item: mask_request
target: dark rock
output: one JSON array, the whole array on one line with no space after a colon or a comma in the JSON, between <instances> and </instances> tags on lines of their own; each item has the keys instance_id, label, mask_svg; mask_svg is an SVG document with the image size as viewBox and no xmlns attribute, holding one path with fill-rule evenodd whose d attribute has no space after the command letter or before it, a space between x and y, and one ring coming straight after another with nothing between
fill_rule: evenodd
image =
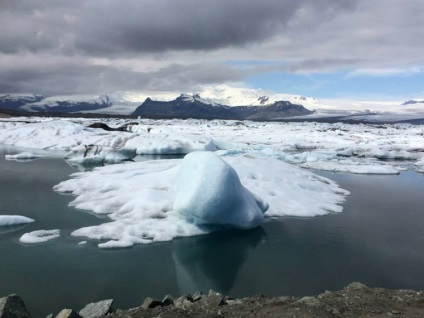
<instances>
[{"instance_id":1,"label":"dark rock","mask_svg":"<svg viewBox=\"0 0 424 318\"><path fill-rule=\"evenodd\" d=\"M87 126L90 128L95 128L102 129L108 131L127 131L127 127L125 125L121 127L115 128L113 128L104 123L94 123Z\"/></svg>"},{"instance_id":2,"label":"dark rock","mask_svg":"<svg viewBox=\"0 0 424 318\"><path fill-rule=\"evenodd\" d=\"M108 313L112 313L113 311L112 305L113 303L113 299L109 299L107 300L103 300L95 303L91 303L89 304L79 311L79 315L84 318L97 318L106 316Z\"/></svg>"},{"instance_id":3,"label":"dark rock","mask_svg":"<svg viewBox=\"0 0 424 318\"><path fill-rule=\"evenodd\" d=\"M27 318L31 317L25 306L24 302L23 301L19 296L15 294L10 295L3 298L0 298L0 318Z\"/></svg>"},{"instance_id":4,"label":"dark rock","mask_svg":"<svg viewBox=\"0 0 424 318\"><path fill-rule=\"evenodd\" d=\"M141 304L141 308L145 309L159 307L157 306L162 306L162 302L158 300L151 298L152 297L147 297L144 301L142 305Z\"/></svg>"},{"instance_id":5,"label":"dark rock","mask_svg":"<svg viewBox=\"0 0 424 318\"><path fill-rule=\"evenodd\" d=\"M78 313L71 309L64 309L54 318L82 318Z\"/></svg>"},{"instance_id":6,"label":"dark rock","mask_svg":"<svg viewBox=\"0 0 424 318\"><path fill-rule=\"evenodd\" d=\"M162 303L163 306L167 306L174 305L174 302L175 300L171 295L167 295L163 298Z\"/></svg>"}]
</instances>

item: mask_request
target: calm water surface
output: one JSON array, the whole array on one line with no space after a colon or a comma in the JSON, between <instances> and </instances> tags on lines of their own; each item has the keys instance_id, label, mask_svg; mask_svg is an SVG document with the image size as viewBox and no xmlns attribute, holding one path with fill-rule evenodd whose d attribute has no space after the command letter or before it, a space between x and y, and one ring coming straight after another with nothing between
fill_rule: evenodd
<instances>
[{"instance_id":1,"label":"calm water surface","mask_svg":"<svg viewBox=\"0 0 424 318\"><path fill-rule=\"evenodd\" d=\"M81 239L70 236L71 231L81 227L103 223L103 219L67 206L72 197L53 192L51 188L77 170L60 159L40 159L28 162L4 161L5 150L0 150L0 214L17 214L33 218L37 221L25 227L0 229L0 297L15 292L23 298L34 317L42 317L66 307L79 310L87 303L109 298L115 299L116 307L127 308L139 305L146 296L161 298L166 294L178 295L199 290L206 292L211 288L236 297L263 293L268 296L288 294L303 295L320 293L326 290L336 290L353 281L360 281L374 287L424 289L424 175L409 171L397 176L383 176L319 173L332 179L351 192L344 205L344 213L314 218L285 218L266 221L260 228L249 231L231 231L118 250L102 250L96 247L96 242L90 241L85 245L78 245ZM62 234L59 239L39 245L25 245L18 242L21 234L40 229L61 229Z\"/></svg>"}]
</instances>

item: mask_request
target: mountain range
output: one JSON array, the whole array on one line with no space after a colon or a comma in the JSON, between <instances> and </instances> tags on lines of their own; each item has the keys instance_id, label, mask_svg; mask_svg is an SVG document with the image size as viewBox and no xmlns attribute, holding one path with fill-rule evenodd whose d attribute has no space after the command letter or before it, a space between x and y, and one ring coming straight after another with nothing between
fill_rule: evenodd
<instances>
[{"instance_id":1,"label":"mountain range","mask_svg":"<svg viewBox=\"0 0 424 318\"><path fill-rule=\"evenodd\" d=\"M0 96L0 109L6 109L14 111L27 112L60 113L75 113L96 112L104 114L127 114L150 118L190 118L221 119L238 119L267 120L310 114L313 112L303 106L302 102L307 104L315 100L297 96L288 96L294 98L296 103L286 100L280 100L267 96L251 96L240 98L203 98L198 94L182 94L177 98L167 101L154 100L148 96L143 103L128 102L115 95L102 95L97 98L60 97L37 95L6 95ZM228 106L222 103L224 100L233 103L249 103L245 105Z\"/></svg>"},{"instance_id":2,"label":"mountain range","mask_svg":"<svg viewBox=\"0 0 424 318\"><path fill-rule=\"evenodd\" d=\"M289 101L273 101L269 102L269 97L263 96L258 98L258 103L263 106L248 106L244 105L236 106L228 106L217 103L208 99L204 99L198 94L183 94L173 100L169 101L156 101L148 98L131 114L134 116L162 118L183 118L232 119L269 120L310 114L313 112L298 104L294 104Z\"/></svg>"}]
</instances>

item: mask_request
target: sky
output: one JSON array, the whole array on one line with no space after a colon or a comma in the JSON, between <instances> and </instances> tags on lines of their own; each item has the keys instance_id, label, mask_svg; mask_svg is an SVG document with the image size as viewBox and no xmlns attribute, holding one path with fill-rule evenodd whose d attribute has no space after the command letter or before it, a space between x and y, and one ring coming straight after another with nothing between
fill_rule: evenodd
<instances>
[{"instance_id":1,"label":"sky","mask_svg":"<svg viewBox=\"0 0 424 318\"><path fill-rule=\"evenodd\" d=\"M47 95L98 95L110 92L122 92L151 94L200 92L206 87L225 85L267 90L283 94L296 94L319 98L404 100L424 97L424 2L420 0L218 0L211 1L173 0L0 0L0 94L17 93L31 93Z\"/></svg>"}]
</instances>

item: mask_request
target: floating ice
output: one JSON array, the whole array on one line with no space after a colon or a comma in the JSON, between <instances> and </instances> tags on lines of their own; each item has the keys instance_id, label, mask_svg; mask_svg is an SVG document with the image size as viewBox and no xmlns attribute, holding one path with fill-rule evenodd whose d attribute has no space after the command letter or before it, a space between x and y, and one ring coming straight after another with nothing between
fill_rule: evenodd
<instances>
[{"instance_id":1,"label":"floating ice","mask_svg":"<svg viewBox=\"0 0 424 318\"><path fill-rule=\"evenodd\" d=\"M235 170L218 156L211 152L193 152L185 157L181 164L180 169L175 186L174 210L193 223L201 225L222 225L245 229L254 228L261 224L264 218L263 214L269 207L267 203L252 194L251 192L241 185L240 180Z\"/></svg>"},{"instance_id":2,"label":"floating ice","mask_svg":"<svg viewBox=\"0 0 424 318\"><path fill-rule=\"evenodd\" d=\"M69 151L73 148L84 144L88 145L92 144L116 149L129 148L136 149L136 154L186 154L194 151L239 150L250 152L259 152L264 155L298 165L313 162L330 162L349 157L362 164L361 172L376 173L375 165L387 166L386 159L406 160L413 164L424 156L423 143L424 126L407 124L358 124L301 122L297 123L259 122L220 120L207 121L203 120L139 120L131 122L120 119L102 119L104 123L111 127L127 126L130 131L109 131L86 127L90 124L100 120L78 119L33 118L24 118L27 123L10 120L6 122L0 121L0 144L11 145L18 147L31 148L30 152L37 153L34 149ZM371 165L366 161L369 159L378 159ZM349 166L343 167L343 171L348 171Z\"/></svg>"},{"instance_id":3,"label":"floating ice","mask_svg":"<svg viewBox=\"0 0 424 318\"><path fill-rule=\"evenodd\" d=\"M340 172L346 172L358 174L399 174L400 170L390 165L374 164L363 164L358 162L348 161L338 161L340 162L332 161L317 161L315 162L308 162L301 164L301 167L312 169L331 171Z\"/></svg>"},{"instance_id":4,"label":"floating ice","mask_svg":"<svg viewBox=\"0 0 424 318\"><path fill-rule=\"evenodd\" d=\"M198 209L196 199L190 196L197 191L188 188L188 184L194 185L199 184L196 174L188 172L186 179L187 185L182 185L185 175L178 172L194 166L190 159L198 157L202 172L210 164L210 170L205 173L210 183L210 190L207 182L200 180L203 189L210 193L228 191L218 188L220 183L214 179L213 168L219 158L213 159L214 165L209 162L209 154L188 155L187 160L158 160L101 167L89 172L73 173L72 179L62 182L54 187L55 191L71 193L77 197L69 204L79 209L91 211L97 214L108 215L111 221L97 226L86 227L74 231L71 235L101 240L99 247L105 248L130 246L138 244L172 240L177 237L198 235L208 233L214 229L190 222L190 212L187 208L194 202L194 208ZM260 213L265 210L265 204L256 197L261 198L270 205L264 216L300 216L309 217L342 211L341 204L348 192L341 189L335 182L273 158L243 155L245 156L223 157L236 171L244 188L230 189L233 193L239 191L239 204L251 209L256 205L260 208L255 211L252 226L258 222ZM237 219L242 212L237 205L236 217L228 223L229 216L224 216L220 223L236 226ZM230 176L230 180L235 184L235 177L229 168L224 168ZM244 227L247 223L243 220L240 227ZM201 220L203 216L201 212L197 212ZM183 197L187 188L187 198ZM247 190L256 195L248 194ZM209 212L213 207L207 207Z\"/></svg>"},{"instance_id":5,"label":"floating ice","mask_svg":"<svg viewBox=\"0 0 424 318\"><path fill-rule=\"evenodd\" d=\"M60 230L39 230L37 231L26 233L20 237L20 242L28 244L42 243L60 237Z\"/></svg>"},{"instance_id":6,"label":"floating ice","mask_svg":"<svg viewBox=\"0 0 424 318\"><path fill-rule=\"evenodd\" d=\"M6 155L5 158L7 160L29 160L39 158L43 156L41 155L39 155L28 152L23 152L13 155Z\"/></svg>"},{"instance_id":7,"label":"floating ice","mask_svg":"<svg viewBox=\"0 0 424 318\"><path fill-rule=\"evenodd\" d=\"M422 158L415 163L416 167L416 171L423 173L424 173L424 157Z\"/></svg>"},{"instance_id":8,"label":"floating ice","mask_svg":"<svg viewBox=\"0 0 424 318\"><path fill-rule=\"evenodd\" d=\"M44 120L39 122L23 123L19 122L15 123L0 123L0 144L11 145L19 147L49 150L55 150L68 151L80 145L92 145L90 144L115 148L132 148L136 149L137 154L186 154L193 151L202 150L212 151L216 149L211 138L201 133L186 131L176 130L171 127L158 128L154 127L150 132L147 132L146 127L132 128L133 132L121 131L107 131L100 129L86 127L91 121L74 119L74 123L65 118L59 120ZM118 122L117 127L123 124Z\"/></svg>"},{"instance_id":9,"label":"floating ice","mask_svg":"<svg viewBox=\"0 0 424 318\"><path fill-rule=\"evenodd\" d=\"M82 145L74 148L67 154L65 155L64 159L71 162L78 163L117 163L122 161L129 160L133 159L136 155L136 150L127 148L116 148L104 146L94 145Z\"/></svg>"},{"instance_id":10,"label":"floating ice","mask_svg":"<svg viewBox=\"0 0 424 318\"><path fill-rule=\"evenodd\" d=\"M24 216L14 215L0 215L0 226L8 226L24 224L30 223L34 222L34 220L30 218Z\"/></svg>"}]
</instances>

